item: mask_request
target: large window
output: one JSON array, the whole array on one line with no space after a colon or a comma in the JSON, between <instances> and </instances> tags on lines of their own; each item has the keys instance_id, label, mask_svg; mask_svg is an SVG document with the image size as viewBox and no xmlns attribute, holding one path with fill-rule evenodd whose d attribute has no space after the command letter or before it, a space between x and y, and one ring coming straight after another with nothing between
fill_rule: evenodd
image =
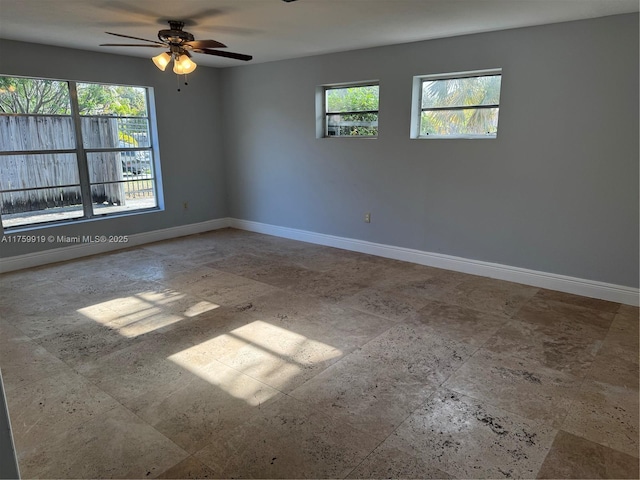
<instances>
[{"instance_id":1,"label":"large window","mask_svg":"<svg viewBox=\"0 0 640 480\"><path fill-rule=\"evenodd\" d=\"M325 131L323 136L332 137L378 137L379 84L362 84L358 85L325 87L324 92Z\"/></svg>"},{"instance_id":2,"label":"large window","mask_svg":"<svg viewBox=\"0 0 640 480\"><path fill-rule=\"evenodd\" d=\"M414 77L414 99L412 129L412 138L496 138L497 134L501 83L501 70L492 70L488 71Z\"/></svg>"},{"instance_id":3,"label":"large window","mask_svg":"<svg viewBox=\"0 0 640 480\"><path fill-rule=\"evenodd\" d=\"M102 216L157 209L158 203L155 161L157 153L153 147L153 120L150 114L151 90L140 87L0 76L0 211L3 228L8 229L65 220L96 218Z\"/></svg>"}]
</instances>

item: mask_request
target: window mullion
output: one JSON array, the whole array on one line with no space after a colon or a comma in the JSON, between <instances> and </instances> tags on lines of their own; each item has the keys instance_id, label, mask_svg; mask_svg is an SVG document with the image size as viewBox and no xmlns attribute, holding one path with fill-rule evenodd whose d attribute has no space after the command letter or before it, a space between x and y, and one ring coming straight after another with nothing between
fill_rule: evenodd
<instances>
[{"instance_id":1,"label":"window mullion","mask_svg":"<svg viewBox=\"0 0 640 480\"><path fill-rule=\"evenodd\" d=\"M70 80L67 85L69 85L71 110L74 124L75 132L77 159L84 215L87 219L93 217L93 210L90 183L87 156L84 147L81 118L80 116L76 82Z\"/></svg>"},{"instance_id":2,"label":"window mullion","mask_svg":"<svg viewBox=\"0 0 640 480\"><path fill-rule=\"evenodd\" d=\"M481 109L492 109L499 108L499 104L487 104L483 105L473 104L472 105L460 106L435 107L424 107L420 110L423 112L428 111L456 111L460 110Z\"/></svg>"},{"instance_id":3,"label":"window mullion","mask_svg":"<svg viewBox=\"0 0 640 480\"><path fill-rule=\"evenodd\" d=\"M335 115L345 115L364 114L378 114L380 110L364 110L352 111L348 111L344 110L346 111L326 112L325 114L326 116Z\"/></svg>"},{"instance_id":4,"label":"window mullion","mask_svg":"<svg viewBox=\"0 0 640 480\"><path fill-rule=\"evenodd\" d=\"M419 129L420 131L422 122L421 117L421 112L423 111L423 107L424 85L425 81L423 79L420 83L419 93L418 106L420 110L420 113L418 113L418 131Z\"/></svg>"}]
</instances>

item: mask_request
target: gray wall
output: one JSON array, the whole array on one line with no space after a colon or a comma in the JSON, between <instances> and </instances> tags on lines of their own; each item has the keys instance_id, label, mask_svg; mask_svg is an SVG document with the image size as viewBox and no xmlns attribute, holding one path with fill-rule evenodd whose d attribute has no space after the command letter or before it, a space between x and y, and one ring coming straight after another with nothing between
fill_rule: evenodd
<instances>
[{"instance_id":1,"label":"gray wall","mask_svg":"<svg viewBox=\"0 0 640 480\"><path fill-rule=\"evenodd\" d=\"M160 72L149 59L135 58L3 40L0 40L0 74L18 75L149 86L154 88L156 103L161 165L164 188L165 210L161 212L123 217L56 227L47 227L46 235L127 235L200 222L227 216L227 195L221 143L222 139L219 88L220 70L200 67L189 79L189 85L177 93L176 76L170 71ZM5 257L64 246L66 244L33 244L3 243L0 247L0 256ZM189 206L186 211L182 206L186 200Z\"/></svg>"},{"instance_id":2,"label":"gray wall","mask_svg":"<svg viewBox=\"0 0 640 480\"><path fill-rule=\"evenodd\" d=\"M222 78L229 208L232 217L497 263L634 287L638 286L639 207L638 182L638 14L451 38L225 69ZM416 75L493 68L503 68L498 140L409 140L412 77ZM380 79L379 139L316 139L314 91L318 85L372 79ZM364 212L372 212L372 224L363 223Z\"/></svg>"},{"instance_id":3,"label":"gray wall","mask_svg":"<svg viewBox=\"0 0 640 480\"><path fill-rule=\"evenodd\" d=\"M132 234L228 216L255 221L624 285L638 288L639 205L638 192L638 14L605 18L437 40L225 69L199 68L181 93L175 92L175 77L171 72L160 73L149 60L0 40L0 73L147 85L155 88L166 211L48 229L54 235ZM416 75L493 68L504 68L498 140L409 140L412 77ZM380 79L380 135L378 139L315 139L315 89L319 84ZM42 244L1 244L0 257L16 255L50 247ZM372 224L363 223L363 213L372 212ZM182 210L183 201L189 201L189 210Z\"/></svg>"}]
</instances>

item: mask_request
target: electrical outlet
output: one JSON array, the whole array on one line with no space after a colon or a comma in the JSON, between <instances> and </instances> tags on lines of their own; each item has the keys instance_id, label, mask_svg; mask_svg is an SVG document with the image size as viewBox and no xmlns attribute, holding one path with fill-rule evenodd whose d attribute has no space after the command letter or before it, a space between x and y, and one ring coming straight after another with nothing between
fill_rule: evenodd
<instances>
[{"instance_id":1,"label":"electrical outlet","mask_svg":"<svg viewBox=\"0 0 640 480\"><path fill-rule=\"evenodd\" d=\"M184 210L188 209L188 202L184 201L186 202L183 202L183 208Z\"/></svg>"},{"instance_id":2,"label":"electrical outlet","mask_svg":"<svg viewBox=\"0 0 640 480\"><path fill-rule=\"evenodd\" d=\"M365 223L371 223L371 214L369 213L365 213L364 219Z\"/></svg>"}]
</instances>

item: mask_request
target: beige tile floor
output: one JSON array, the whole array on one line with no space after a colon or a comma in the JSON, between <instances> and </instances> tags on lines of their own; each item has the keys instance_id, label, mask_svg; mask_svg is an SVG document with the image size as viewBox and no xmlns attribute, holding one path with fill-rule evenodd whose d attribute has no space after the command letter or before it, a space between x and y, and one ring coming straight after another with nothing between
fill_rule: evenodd
<instances>
[{"instance_id":1,"label":"beige tile floor","mask_svg":"<svg viewBox=\"0 0 640 480\"><path fill-rule=\"evenodd\" d=\"M230 229L0 276L0 360L23 478L638 478L638 308Z\"/></svg>"}]
</instances>

